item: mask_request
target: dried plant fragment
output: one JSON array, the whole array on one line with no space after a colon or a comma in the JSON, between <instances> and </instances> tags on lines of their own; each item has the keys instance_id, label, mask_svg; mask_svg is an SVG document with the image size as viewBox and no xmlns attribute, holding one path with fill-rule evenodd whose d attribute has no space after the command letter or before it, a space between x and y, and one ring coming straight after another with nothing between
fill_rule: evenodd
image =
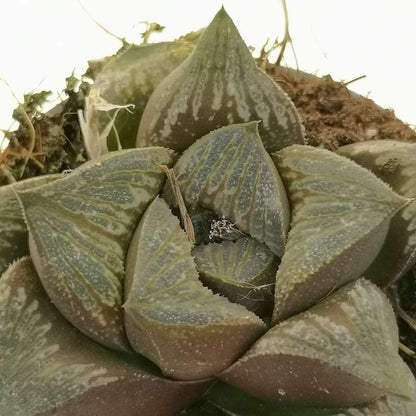
<instances>
[{"instance_id":1,"label":"dried plant fragment","mask_svg":"<svg viewBox=\"0 0 416 416\"><path fill-rule=\"evenodd\" d=\"M264 146L269 151L275 151L294 143L303 143L303 128L294 105L286 95L264 72L259 69L231 19L222 7L204 33L193 54L157 87L145 108L137 137L137 146L161 145L182 152L199 138L213 130L223 126L256 120L262 121L259 127Z\"/></svg>"},{"instance_id":2,"label":"dried plant fragment","mask_svg":"<svg viewBox=\"0 0 416 416\"><path fill-rule=\"evenodd\" d=\"M189 215L180 190L173 168L169 168L165 165L160 165L161 169L163 170L166 175L171 187L176 202L178 206L181 217L181 222L187 235L188 240L191 244L195 244L195 237L193 225L192 221Z\"/></svg>"},{"instance_id":3,"label":"dried plant fragment","mask_svg":"<svg viewBox=\"0 0 416 416\"><path fill-rule=\"evenodd\" d=\"M123 148L134 148L138 128L145 106L151 94L156 87L164 78L186 59L193 50L196 39L191 42L185 41L166 42L142 45L125 45L115 56L99 60L90 61L88 74L94 79L94 88L98 89L101 95L106 101L123 106L134 103L134 109L131 113L125 112L120 113L114 123L114 131L110 132L109 139L109 148L113 150L117 149L117 135ZM107 124L109 119L103 114L99 114L99 120L100 126Z\"/></svg>"},{"instance_id":4,"label":"dried plant fragment","mask_svg":"<svg viewBox=\"0 0 416 416\"><path fill-rule=\"evenodd\" d=\"M0 380L0 414L14 416L61 415L73 416L77 415L128 416L135 414L168 416L179 410L205 386L203 382L196 383L175 382L164 379L153 365L142 357L130 357L116 353L97 344L72 327L62 316L50 301L41 284L31 261L27 258L14 263L0 280Z\"/></svg>"},{"instance_id":5,"label":"dried plant fragment","mask_svg":"<svg viewBox=\"0 0 416 416\"><path fill-rule=\"evenodd\" d=\"M236 225L238 229L268 246L272 252L279 256L283 254L289 222L290 213L285 189L271 158L265 150L257 131L257 121L244 124L227 126L207 134L184 152L174 167L174 171L186 205L190 213L200 207L212 210L220 217L224 217ZM173 206L174 199L165 188L165 196Z\"/></svg>"},{"instance_id":6,"label":"dried plant fragment","mask_svg":"<svg viewBox=\"0 0 416 416\"><path fill-rule=\"evenodd\" d=\"M120 105L110 104L101 97L98 89L93 88L89 90L89 94L85 99L85 106L84 111L78 109L78 118L84 141L85 146L89 159L95 159L107 153L108 153L107 139L112 129L115 129L115 122L120 110L124 109L129 112L134 108L134 104ZM99 113L105 113L108 118L107 122L100 131L101 127L99 121ZM122 150L122 147L117 133L117 150ZM113 110L115 110L114 114L109 113Z\"/></svg>"},{"instance_id":7,"label":"dried plant fragment","mask_svg":"<svg viewBox=\"0 0 416 416\"><path fill-rule=\"evenodd\" d=\"M396 194L385 184L366 169L347 159L326 150L294 145L273 155L275 162L286 186L292 210L292 225L285 252L276 278L274 322L284 319L311 306L345 283L359 277L367 269L378 253L383 243L392 217L410 201Z\"/></svg>"},{"instance_id":8,"label":"dried plant fragment","mask_svg":"<svg viewBox=\"0 0 416 416\"><path fill-rule=\"evenodd\" d=\"M371 141L356 143L340 148L338 153L351 159L370 170L387 183L399 194L408 198L413 198L413 201L393 217L384 245L369 269L365 271L365 276L377 284L383 287L403 276L416 263L416 144L406 143L388 140L375 140Z\"/></svg>"},{"instance_id":9,"label":"dried plant fragment","mask_svg":"<svg viewBox=\"0 0 416 416\"><path fill-rule=\"evenodd\" d=\"M264 331L264 325L258 317L240 305L235 304L220 296L214 294L200 283L191 252L191 246L184 231L180 227L179 222L162 199L157 198L149 207L143 216L130 245L126 263L125 302L125 327L130 342L134 349L151 359L162 369L163 373L174 378L186 380L198 379L215 375L233 363Z\"/></svg>"},{"instance_id":10,"label":"dried plant fragment","mask_svg":"<svg viewBox=\"0 0 416 416\"><path fill-rule=\"evenodd\" d=\"M273 308L273 296L275 277L278 266L278 258L263 244L253 239L245 237L234 241L224 241L220 243L213 243L195 247L192 252L200 278L205 285L215 292L227 297L231 302L238 303L260 316L270 315Z\"/></svg>"},{"instance_id":11,"label":"dried plant fragment","mask_svg":"<svg viewBox=\"0 0 416 416\"><path fill-rule=\"evenodd\" d=\"M64 178L31 191L19 192L30 234L30 252L47 293L64 316L80 330L98 342L115 349L124 350L130 349L124 333L121 305L124 274L124 260L132 234L142 214L160 190L165 177L158 165L171 163L172 152L162 148L148 148L113 152L83 165Z\"/></svg>"},{"instance_id":12,"label":"dried plant fragment","mask_svg":"<svg viewBox=\"0 0 416 416\"><path fill-rule=\"evenodd\" d=\"M308 310L280 323L267 332L244 356L221 375L225 381L260 399L298 405L350 406L368 402L377 398L384 394L394 394L409 400L416 400L416 383L410 370L398 355L398 331L394 313L385 295L372 283L364 279L360 279L345 286L317 305Z\"/></svg>"},{"instance_id":13,"label":"dried plant fragment","mask_svg":"<svg viewBox=\"0 0 416 416\"><path fill-rule=\"evenodd\" d=\"M15 190L22 190L34 188L53 181L62 177L59 173L55 175L46 175L17 182L13 184L0 187L0 276L14 260L29 254L28 237L28 233L27 229L18 199L15 194Z\"/></svg>"}]
</instances>

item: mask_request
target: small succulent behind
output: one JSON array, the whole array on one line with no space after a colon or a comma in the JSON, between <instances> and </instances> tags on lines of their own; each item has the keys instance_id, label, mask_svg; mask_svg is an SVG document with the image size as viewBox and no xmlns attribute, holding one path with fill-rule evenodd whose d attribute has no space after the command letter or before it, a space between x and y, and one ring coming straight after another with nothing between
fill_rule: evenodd
<instances>
[{"instance_id":1,"label":"small succulent behind","mask_svg":"<svg viewBox=\"0 0 416 416\"><path fill-rule=\"evenodd\" d=\"M346 148L344 154L358 161L363 167L341 155L303 145L302 126L292 103L256 66L227 13L222 9L206 30L193 54L157 87L146 106L138 135L139 149L115 151L95 158L68 174L23 181L0 189L0 214L7 219L1 224L0 270L16 259L0 278L0 413L12 416L71 415L290 415L408 415L415 413L416 385L413 375L398 354L399 338L394 312L384 292L365 276L382 286L411 268L416 261L414 235L416 146L392 142ZM393 189L369 171L389 182Z\"/></svg>"}]
</instances>

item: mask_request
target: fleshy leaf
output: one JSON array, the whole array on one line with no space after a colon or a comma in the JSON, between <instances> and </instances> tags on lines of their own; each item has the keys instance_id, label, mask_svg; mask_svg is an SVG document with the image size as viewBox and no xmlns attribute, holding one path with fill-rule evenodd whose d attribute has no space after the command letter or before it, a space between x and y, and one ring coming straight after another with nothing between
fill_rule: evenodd
<instances>
[{"instance_id":1,"label":"fleshy leaf","mask_svg":"<svg viewBox=\"0 0 416 416\"><path fill-rule=\"evenodd\" d=\"M0 186L0 276L14 260L29 254L28 239L28 233L27 229L18 199L15 194L15 190L22 190L34 188L63 177L59 174L54 175L46 175L17 182L11 185Z\"/></svg>"},{"instance_id":2,"label":"fleshy leaf","mask_svg":"<svg viewBox=\"0 0 416 416\"><path fill-rule=\"evenodd\" d=\"M326 150L305 146L294 145L281 151L273 156L279 171L286 186L292 210L292 226L283 258L276 278L274 322L284 319L309 307L346 282L356 279L367 269L378 253L384 241L391 217L409 202L395 193L385 184L366 169L343 157Z\"/></svg>"},{"instance_id":3,"label":"fleshy leaf","mask_svg":"<svg viewBox=\"0 0 416 416\"><path fill-rule=\"evenodd\" d=\"M218 415L249 416L361 416L414 416L416 408L416 403L403 399L402 397L389 395L379 398L372 402L363 405L346 408L314 407L308 406L291 406L263 401L247 394L240 390L230 385L220 382L209 389L198 402L190 404L186 409L179 413L180 416Z\"/></svg>"},{"instance_id":4,"label":"fleshy leaf","mask_svg":"<svg viewBox=\"0 0 416 416\"><path fill-rule=\"evenodd\" d=\"M127 257L125 290L126 301L124 305L126 332L132 347L155 362L165 374L175 378L189 380L212 376L226 368L247 350L250 346L264 331L264 324L258 317L240 305L235 304L203 287L199 281L191 253L191 246L177 219L163 200L158 197L145 212L132 240Z\"/></svg>"},{"instance_id":5,"label":"fleshy leaf","mask_svg":"<svg viewBox=\"0 0 416 416\"><path fill-rule=\"evenodd\" d=\"M31 191L17 192L23 206L30 235L30 251L41 280L49 296L66 318L81 331L103 345L122 350L129 349L123 328L123 321L121 305L124 274L124 261L130 239L143 212L160 190L164 180L164 175L158 164L170 164L173 152L162 148L148 148L114 152L83 165L64 178Z\"/></svg>"},{"instance_id":6,"label":"fleshy leaf","mask_svg":"<svg viewBox=\"0 0 416 416\"><path fill-rule=\"evenodd\" d=\"M40 282L30 259L26 258L14 263L6 272L0 282L0 414L13 416L58 415L74 416L79 415L127 416L135 414L146 415L170 415L179 410L203 388L206 382L174 382L163 378L155 366L142 357L118 354L95 343L71 326L51 303Z\"/></svg>"},{"instance_id":7,"label":"fleshy leaf","mask_svg":"<svg viewBox=\"0 0 416 416\"><path fill-rule=\"evenodd\" d=\"M270 157L263 146L257 130L257 121L244 124L227 126L207 134L188 149L180 158L174 168L175 173L187 207L191 212L199 206L213 210L219 217L223 216L237 225L240 230L268 246L272 252L279 256L283 255L290 215L286 192L280 177ZM173 200L166 189L164 196L173 204Z\"/></svg>"},{"instance_id":8,"label":"fleshy leaf","mask_svg":"<svg viewBox=\"0 0 416 416\"><path fill-rule=\"evenodd\" d=\"M146 104L151 94L159 83L171 72L187 58L194 48L194 44L183 41L176 41L142 45L126 45L116 56L96 61L90 61L90 71L95 80L93 88L98 90L101 96L110 103L121 105L133 105L134 109L130 112L121 111L114 122L114 128L109 137L109 148L113 150L117 149L116 144L119 139L123 148L134 148L139 124ZM101 126L105 126L109 121L108 114L101 114L99 118Z\"/></svg>"},{"instance_id":9,"label":"fleshy leaf","mask_svg":"<svg viewBox=\"0 0 416 416\"><path fill-rule=\"evenodd\" d=\"M416 149L416 144L385 140L364 141L339 148L338 153L351 159L370 170L387 183L400 195L410 198L416 198ZM391 282L397 280L409 270L416 261L416 199L414 199L411 203L393 217L384 245L369 269L365 271L365 276L383 288Z\"/></svg>"},{"instance_id":10,"label":"fleshy leaf","mask_svg":"<svg viewBox=\"0 0 416 416\"><path fill-rule=\"evenodd\" d=\"M345 286L316 306L277 325L270 330L238 361L221 375L221 378L254 396L264 400L295 404L330 406L351 406L371 401L385 394L395 394L411 400L416 399L416 383L410 370L398 355L398 331L394 313L385 295L372 283L364 279L360 279Z\"/></svg>"},{"instance_id":11,"label":"fleshy leaf","mask_svg":"<svg viewBox=\"0 0 416 416\"><path fill-rule=\"evenodd\" d=\"M137 139L137 146L162 145L181 152L202 136L217 128L228 125L261 119L260 132L265 148L269 151L275 151L294 143L303 143L303 128L294 105L286 95L264 72L259 69L231 19L222 7L204 33L193 54L157 87L145 108Z\"/></svg>"},{"instance_id":12,"label":"fleshy leaf","mask_svg":"<svg viewBox=\"0 0 416 416\"><path fill-rule=\"evenodd\" d=\"M232 302L238 303L260 316L270 315L273 308L273 292L276 272L278 267L278 258L263 244L251 238L244 237L234 241L225 241L195 247L192 252L202 282L213 291L227 297Z\"/></svg>"}]
</instances>

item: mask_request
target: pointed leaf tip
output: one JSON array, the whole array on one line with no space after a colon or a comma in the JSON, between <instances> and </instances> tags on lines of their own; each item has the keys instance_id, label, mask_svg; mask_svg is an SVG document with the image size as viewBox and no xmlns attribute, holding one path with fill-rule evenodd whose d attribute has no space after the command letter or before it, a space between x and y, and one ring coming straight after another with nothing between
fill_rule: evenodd
<instances>
[{"instance_id":1,"label":"pointed leaf tip","mask_svg":"<svg viewBox=\"0 0 416 416\"><path fill-rule=\"evenodd\" d=\"M381 287L385 287L397 280L407 272L416 262L416 144L400 142L391 140L376 140L351 144L338 149L337 153L353 160L362 166L370 170L377 176L390 185L394 191L403 196L412 199L408 205L393 217L389 230L382 248L373 263L365 272L365 276Z\"/></svg>"},{"instance_id":2,"label":"pointed leaf tip","mask_svg":"<svg viewBox=\"0 0 416 416\"><path fill-rule=\"evenodd\" d=\"M384 241L391 217L408 203L406 199L398 195L370 172L351 161L332 152L307 146L294 145L272 155L286 186L292 209L292 227L289 234L285 252L276 278L275 297L274 322L280 321L311 306L345 283L357 278L367 269L378 253Z\"/></svg>"},{"instance_id":3,"label":"pointed leaf tip","mask_svg":"<svg viewBox=\"0 0 416 416\"><path fill-rule=\"evenodd\" d=\"M269 154L265 150L257 130L258 122L247 123L223 127L208 134L191 146L179 159L174 169L185 203L191 212L199 207L207 208L215 212L219 217L223 217L235 224L240 230L268 246L271 251L279 257L283 254L289 222L290 214L285 188ZM169 190L165 187L164 196L173 207L174 201L169 194Z\"/></svg>"},{"instance_id":4,"label":"pointed leaf tip","mask_svg":"<svg viewBox=\"0 0 416 416\"><path fill-rule=\"evenodd\" d=\"M23 213L19 203L18 197L16 196L15 191L21 191L34 188L61 178L64 176L60 174L44 175L20 181L13 184L0 187L0 276L13 261L29 254L28 237L28 231L24 219Z\"/></svg>"},{"instance_id":5,"label":"pointed leaf tip","mask_svg":"<svg viewBox=\"0 0 416 416\"><path fill-rule=\"evenodd\" d=\"M222 126L254 120L263 120L259 128L261 137L267 150L271 152L294 143L304 143L303 127L294 105L282 90L264 72L259 69L234 24L224 9L221 9L204 32L197 47L189 58L163 81L154 92L146 106L137 136L137 147L142 147L159 144L182 152L203 135Z\"/></svg>"}]
</instances>

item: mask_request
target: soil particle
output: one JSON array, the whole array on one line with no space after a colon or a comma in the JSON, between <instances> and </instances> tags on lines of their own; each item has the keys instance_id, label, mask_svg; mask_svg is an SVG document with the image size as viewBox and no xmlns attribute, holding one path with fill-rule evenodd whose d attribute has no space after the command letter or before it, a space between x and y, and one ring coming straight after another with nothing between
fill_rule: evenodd
<instances>
[{"instance_id":1,"label":"soil particle","mask_svg":"<svg viewBox=\"0 0 416 416\"><path fill-rule=\"evenodd\" d=\"M410 126L396 118L393 110L381 108L370 99L360 96L348 89L345 84L335 81L328 75L321 78L304 72L270 64L265 64L265 70L273 80L279 84L292 100L297 108L304 123L308 144L334 150L341 146L360 141L379 139L386 139L412 142L416 143L416 133Z\"/></svg>"}]
</instances>

